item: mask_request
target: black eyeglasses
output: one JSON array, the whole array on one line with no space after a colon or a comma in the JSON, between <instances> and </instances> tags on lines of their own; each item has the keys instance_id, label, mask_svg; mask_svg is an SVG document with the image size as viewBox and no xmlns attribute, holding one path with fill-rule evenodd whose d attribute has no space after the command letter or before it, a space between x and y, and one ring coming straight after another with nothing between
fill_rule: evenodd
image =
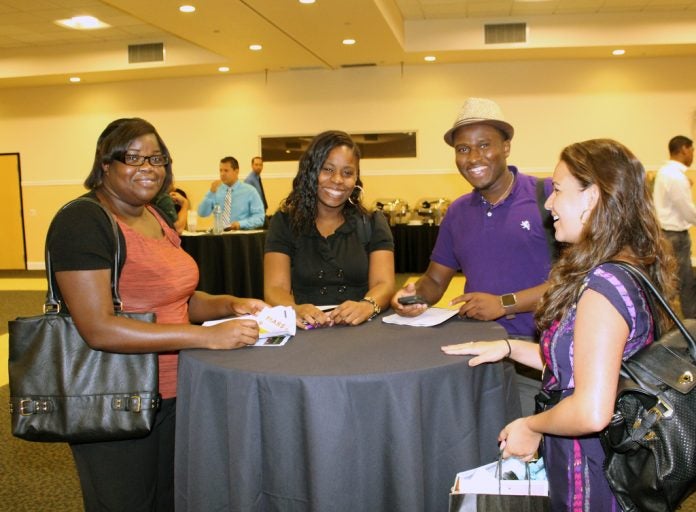
<instances>
[{"instance_id":1,"label":"black eyeglasses","mask_svg":"<svg viewBox=\"0 0 696 512\"><path fill-rule=\"evenodd\" d=\"M142 166L146 160L153 166L163 166L169 164L169 157L163 154L161 155L154 155L146 156L134 154L125 154L119 161L127 165L132 166Z\"/></svg>"}]
</instances>

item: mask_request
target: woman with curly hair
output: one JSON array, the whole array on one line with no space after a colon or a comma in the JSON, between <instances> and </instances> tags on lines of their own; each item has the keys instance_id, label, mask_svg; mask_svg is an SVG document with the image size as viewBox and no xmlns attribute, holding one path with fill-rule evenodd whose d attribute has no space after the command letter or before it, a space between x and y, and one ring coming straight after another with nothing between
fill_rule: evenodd
<instances>
[{"instance_id":1,"label":"woman with curly hair","mask_svg":"<svg viewBox=\"0 0 696 512\"><path fill-rule=\"evenodd\" d=\"M266 242L264 262L264 297L269 304L291 306L296 310L297 324L300 328L326 327L337 324L357 325L373 318L388 304L394 289L394 273L393 240L389 226L381 213L368 214L361 203L360 149L347 133L339 131L326 131L316 136L300 159L298 172L293 181L293 188L271 220Z\"/></svg>"},{"instance_id":2,"label":"woman with curly hair","mask_svg":"<svg viewBox=\"0 0 696 512\"><path fill-rule=\"evenodd\" d=\"M552 269L549 280L550 285L537 309L536 320L541 333L540 344L514 340L470 343L443 347L445 353L473 355L469 366L508 358L543 371L542 388L543 406L536 415L520 418L507 425L499 435L504 457L514 456L528 461L534 456L543 438L542 452L547 470L552 510L587 511L596 512L620 510L603 473L604 453L597 434L608 425L613 412L621 362L654 340L653 319L664 331L670 321L660 314L654 319L641 287L627 271L611 262L618 260L628 262L646 272L663 295L673 302L676 297L673 257L657 221L643 166L627 148L613 140L597 139L570 145L563 150L553 176L554 189L545 206L552 212L557 240L568 245Z\"/></svg>"}]
</instances>

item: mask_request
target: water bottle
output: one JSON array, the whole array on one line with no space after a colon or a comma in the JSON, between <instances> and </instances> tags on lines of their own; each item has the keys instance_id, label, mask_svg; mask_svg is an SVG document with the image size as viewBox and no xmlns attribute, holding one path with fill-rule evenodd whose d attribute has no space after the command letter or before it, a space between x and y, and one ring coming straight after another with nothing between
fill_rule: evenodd
<instances>
[{"instance_id":1,"label":"water bottle","mask_svg":"<svg viewBox=\"0 0 696 512\"><path fill-rule=\"evenodd\" d=\"M224 223L222 213L222 209L220 205L216 204L213 209L214 222L213 225L213 234L219 234L223 233L224 229Z\"/></svg>"}]
</instances>

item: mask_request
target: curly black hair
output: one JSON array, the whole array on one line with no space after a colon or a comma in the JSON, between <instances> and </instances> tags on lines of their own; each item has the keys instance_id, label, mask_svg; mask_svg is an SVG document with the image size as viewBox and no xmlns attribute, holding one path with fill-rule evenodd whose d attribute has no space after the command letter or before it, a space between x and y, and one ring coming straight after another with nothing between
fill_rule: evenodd
<instances>
[{"instance_id":1,"label":"curly black hair","mask_svg":"<svg viewBox=\"0 0 696 512\"><path fill-rule=\"evenodd\" d=\"M319 174L331 150L337 147L344 146L350 149L355 157L357 174L356 186L347 202L343 206L344 210L351 209L361 213L367 213L361 202L362 181L361 183L359 164L361 153L358 145L346 132L332 130L323 132L314 137L307 149L300 158L297 174L293 180L293 189L281 204L281 210L288 213L293 232L297 234L308 231L314 225L317 213L317 191Z\"/></svg>"}]
</instances>

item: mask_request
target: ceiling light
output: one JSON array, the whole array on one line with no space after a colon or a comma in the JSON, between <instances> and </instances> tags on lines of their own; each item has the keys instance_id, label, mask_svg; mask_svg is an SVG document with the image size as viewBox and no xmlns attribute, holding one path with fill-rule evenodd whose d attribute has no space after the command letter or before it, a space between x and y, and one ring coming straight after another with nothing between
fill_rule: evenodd
<instances>
[{"instance_id":1,"label":"ceiling light","mask_svg":"<svg viewBox=\"0 0 696 512\"><path fill-rule=\"evenodd\" d=\"M251 44L250 46L249 44L249 49L253 51L259 51L263 49L262 45L258 44Z\"/></svg>"},{"instance_id":2,"label":"ceiling light","mask_svg":"<svg viewBox=\"0 0 696 512\"><path fill-rule=\"evenodd\" d=\"M625 54L627 52L623 49L616 49L612 51L612 54L616 56L620 56Z\"/></svg>"},{"instance_id":3,"label":"ceiling light","mask_svg":"<svg viewBox=\"0 0 696 512\"><path fill-rule=\"evenodd\" d=\"M299 3L304 4L311 4L315 3L315 0L299 0Z\"/></svg>"},{"instance_id":4,"label":"ceiling light","mask_svg":"<svg viewBox=\"0 0 696 512\"><path fill-rule=\"evenodd\" d=\"M179 7L179 11L183 13L191 13L196 11L196 7L192 5L182 5Z\"/></svg>"},{"instance_id":5,"label":"ceiling light","mask_svg":"<svg viewBox=\"0 0 696 512\"><path fill-rule=\"evenodd\" d=\"M354 45L356 42L356 40L351 38L347 38L349 39L345 39L341 42L345 45Z\"/></svg>"},{"instance_id":6,"label":"ceiling light","mask_svg":"<svg viewBox=\"0 0 696 512\"><path fill-rule=\"evenodd\" d=\"M434 56L426 56L425 55L424 60L428 62L433 62L437 60L438 59Z\"/></svg>"},{"instance_id":7,"label":"ceiling light","mask_svg":"<svg viewBox=\"0 0 696 512\"><path fill-rule=\"evenodd\" d=\"M230 68L226 66L222 66L218 68L218 71L223 73L231 71L230 70Z\"/></svg>"},{"instance_id":8,"label":"ceiling light","mask_svg":"<svg viewBox=\"0 0 696 512\"><path fill-rule=\"evenodd\" d=\"M83 30L101 29L110 27L111 26L92 16L76 16L68 19L56 20L55 23L68 28Z\"/></svg>"},{"instance_id":9,"label":"ceiling light","mask_svg":"<svg viewBox=\"0 0 696 512\"><path fill-rule=\"evenodd\" d=\"M81 81L80 77L70 77L69 80L70 82L75 83L79 83Z\"/></svg>"}]
</instances>

